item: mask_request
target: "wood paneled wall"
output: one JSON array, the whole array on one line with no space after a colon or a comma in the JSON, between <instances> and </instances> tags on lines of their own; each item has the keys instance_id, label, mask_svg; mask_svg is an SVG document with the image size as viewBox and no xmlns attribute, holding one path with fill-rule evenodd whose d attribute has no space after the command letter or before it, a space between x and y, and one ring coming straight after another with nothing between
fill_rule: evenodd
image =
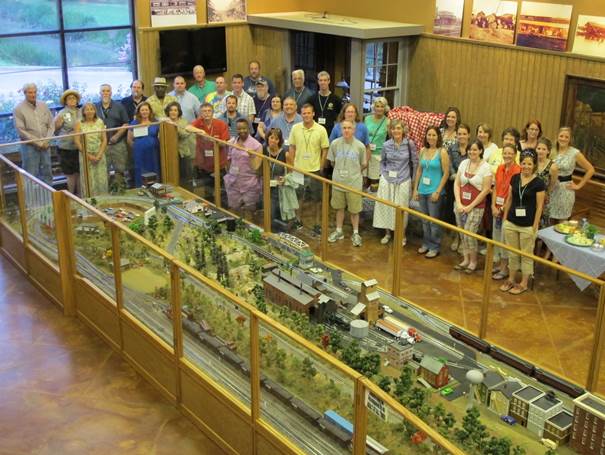
<instances>
[{"instance_id":1,"label":"wood paneled wall","mask_svg":"<svg viewBox=\"0 0 605 455\"><path fill-rule=\"evenodd\" d=\"M468 40L443 38L430 35L422 35L411 46L408 97L409 104L419 110L442 111L451 105L459 107L464 122L469 123L472 129L478 122L486 122L492 126L498 143L501 131L508 126L522 127L529 118L537 118L542 122L545 134L552 139L560 124L565 78L566 74L605 79L605 62L586 59L570 54L561 54L537 51L514 47L483 44Z\"/></svg>"}]
</instances>

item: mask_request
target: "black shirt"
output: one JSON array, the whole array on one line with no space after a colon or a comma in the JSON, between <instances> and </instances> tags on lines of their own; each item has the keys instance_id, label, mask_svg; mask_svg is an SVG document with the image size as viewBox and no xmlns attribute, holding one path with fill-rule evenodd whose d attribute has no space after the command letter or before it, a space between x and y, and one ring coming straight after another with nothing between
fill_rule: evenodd
<instances>
[{"instance_id":1,"label":"black shirt","mask_svg":"<svg viewBox=\"0 0 605 455\"><path fill-rule=\"evenodd\" d=\"M523 227L528 227L533 225L535 220L537 200L537 193L545 191L545 186L543 181L536 176L524 186L520 186L521 174L515 174L511 180L511 194L512 200L510 208L508 212L507 220L515 225ZM517 216L517 209L525 209L525 216Z\"/></svg>"},{"instance_id":2,"label":"black shirt","mask_svg":"<svg viewBox=\"0 0 605 455\"><path fill-rule=\"evenodd\" d=\"M97 115L104 123L107 129L120 127L125 124L129 124L131 120L129 118L125 108L121 103L112 100L108 108L104 108L101 101L95 104ZM115 131L107 132L108 139L114 135ZM127 134L121 135L120 141L125 140Z\"/></svg>"},{"instance_id":3,"label":"black shirt","mask_svg":"<svg viewBox=\"0 0 605 455\"><path fill-rule=\"evenodd\" d=\"M310 99L311 103L314 107L315 114L314 116L314 120L326 128L328 136L329 136L333 128L338 115L340 113L342 106L342 100L331 93L326 97L317 93ZM325 118L325 123L320 123L320 118Z\"/></svg>"},{"instance_id":4,"label":"black shirt","mask_svg":"<svg viewBox=\"0 0 605 455\"><path fill-rule=\"evenodd\" d=\"M136 103L133 98L131 94L130 96L126 97L121 100L122 105L125 107L127 114L130 120L133 120L135 115L137 105L139 104L147 99L147 97L143 96L141 100L137 103Z\"/></svg>"},{"instance_id":5,"label":"black shirt","mask_svg":"<svg viewBox=\"0 0 605 455\"><path fill-rule=\"evenodd\" d=\"M274 180L285 175L285 167L269 161L270 176L270 180ZM267 145L263 149L264 155L268 156L282 162L286 163L286 147L282 147L279 152L278 156L272 156Z\"/></svg>"}]
</instances>

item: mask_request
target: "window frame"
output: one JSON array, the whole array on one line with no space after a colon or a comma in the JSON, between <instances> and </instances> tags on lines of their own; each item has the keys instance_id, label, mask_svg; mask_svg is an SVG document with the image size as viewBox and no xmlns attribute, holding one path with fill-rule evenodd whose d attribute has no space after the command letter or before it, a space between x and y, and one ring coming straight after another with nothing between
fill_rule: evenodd
<instances>
[{"instance_id":1,"label":"window frame","mask_svg":"<svg viewBox=\"0 0 605 455\"><path fill-rule=\"evenodd\" d=\"M66 28L63 12L63 0L55 0L57 5L58 24L60 28L54 29L12 33L0 33L0 39L7 38L15 38L35 36L54 35L59 35L60 60L61 64L61 79L64 91L70 88L69 81L69 70L67 58L67 46L66 42L67 36L77 33L82 33L100 31L123 30L127 30L131 33L132 67L133 79L138 79L138 61L136 41L136 32L134 11L135 5L134 0L126 0L129 10L129 25L105 26L101 26L86 28ZM0 120L4 120L13 116L13 111L9 112L0 112ZM51 105L51 111L59 107L56 105Z\"/></svg>"},{"instance_id":2,"label":"window frame","mask_svg":"<svg viewBox=\"0 0 605 455\"><path fill-rule=\"evenodd\" d=\"M371 100L376 97L379 92L393 92L394 105L400 104L403 92L405 91L404 86L404 75L401 66L405 59L405 43L403 39L398 37L390 38L363 41L363 73L362 85L363 83L362 93L361 106L365 114L365 97L369 96ZM368 47L371 45L387 45L394 42L398 43L397 56L396 62L390 63L387 55L386 63L377 65L373 55L372 56L373 64L368 65ZM366 73L369 68L383 68L387 68L387 73L385 76L385 86L380 88L370 88L366 89L365 84L373 81L366 78ZM396 85L388 85L388 67L397 67Z\"/></svg>"}]
</instances>

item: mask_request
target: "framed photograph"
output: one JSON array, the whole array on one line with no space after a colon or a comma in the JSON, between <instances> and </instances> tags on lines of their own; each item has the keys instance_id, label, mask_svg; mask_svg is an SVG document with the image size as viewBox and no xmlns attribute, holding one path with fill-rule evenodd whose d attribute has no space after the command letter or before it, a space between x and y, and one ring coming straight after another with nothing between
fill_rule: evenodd
<instances>
[{"instance_id":1,"label":"framed photograph","mask_svg":"<svg viewBox=\"0 0 605 455\"><path fill-rule=\"evenodd\" d=\"M523 1L517 31L517 45L528 47L558 51L565 51L567 46L568 37L572 12L572 5L565 5L546 3L531 2Z\"/></svg>"},{"instance_id":2,"label":"framed photograph","mask_svg":"<svg viewBox=\"0 0 605 455\"><path fill-rule=\"evenodd\" d=\"M579 15L575 35L573 47L573 52L576 53L601 57L605 56L605 17L595 16Z\"/></svg>"},{"instance_id":3,"label":"framed photograph","mask_svg":"<svg viewBox=\"0 0 605 455\"><path fill-rule=\"evenodd\" d=\"M594 79L568 75L566 76L561 119L561 125L566 125L573 128L572 144L584 153L586 157L595 167L598 174L605 175L605 79Z\"/></svg>"},{"instance_id":4,"label":"framed photograph","mask_svg":"<svg viewBox=\"0 0 605 455\"><path fill-rule=\"evenodd\" d=\"M152 27L187 25L192 25L197 23L196 6L195 0L150 0L151 23Z\"/></svg>"},{"instance_id":5,"label":"framed photograph","mask_svg":"<svg viewBox=\"0 0 605 455\"><path fill-rule=\"evenodd\" d=\"M474 0L472 12L469 37L472 39L509 44L513 44L517 14L517 1L483 0Z\"/></svg>"},{"instance_id":6,"label":"framed photograph","mask_svg":"<svg viewBox=\"0 0 605 455\"><path fill-rule=\"evenodd\" d=\"M246 8L246 0L207 0L207 13L208 23L219 23L240 21L244 21L247 19Z\"/></svg>"},{"instance_id":7,"label":"framed photograph","mask_svg":"<svg viewBox=\"0 0 605 455\"><path fill-rule=\"evenodd\" d=\"M448 36L460 37L462 32L462 22L464 7L464 0L436 0L436 13L434 21L433 33L436 34Z\"/></svg>"}]
</instances>

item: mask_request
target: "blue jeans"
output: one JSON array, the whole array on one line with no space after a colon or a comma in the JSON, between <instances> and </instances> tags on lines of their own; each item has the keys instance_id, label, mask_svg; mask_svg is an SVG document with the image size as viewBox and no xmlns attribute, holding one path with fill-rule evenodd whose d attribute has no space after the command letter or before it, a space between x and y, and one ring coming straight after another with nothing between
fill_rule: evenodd
<instances>
[{"instance_id":1,"label":"blue jeans","mask_svg":"<svg viewBox=\"0 0 605 455\"><path fill-rule=\"evenodd\" d=\"M52 175L50 149L44 150L40 150L29 144L21 144L21 164L23 169L28 173L36 177L51 186L53 180Z\"/></svg>"},{"instance_id":2,"label":"blue jeans","mask_svg":"<svg viewBox=\"0 0 605 455\"><path fill-rule=\"evenodd\" d=\"M438 252L440 250L441 236L441 227L433 223L423 220L422 219L423 233L423 247L427 248L430 250ZM439 198L437 202L430 201L431 195L424 195L420 194L419 199L420 211L434 218L440 218L440 206L441 208L442 197Z\"/></svg>"}]
</instances>

